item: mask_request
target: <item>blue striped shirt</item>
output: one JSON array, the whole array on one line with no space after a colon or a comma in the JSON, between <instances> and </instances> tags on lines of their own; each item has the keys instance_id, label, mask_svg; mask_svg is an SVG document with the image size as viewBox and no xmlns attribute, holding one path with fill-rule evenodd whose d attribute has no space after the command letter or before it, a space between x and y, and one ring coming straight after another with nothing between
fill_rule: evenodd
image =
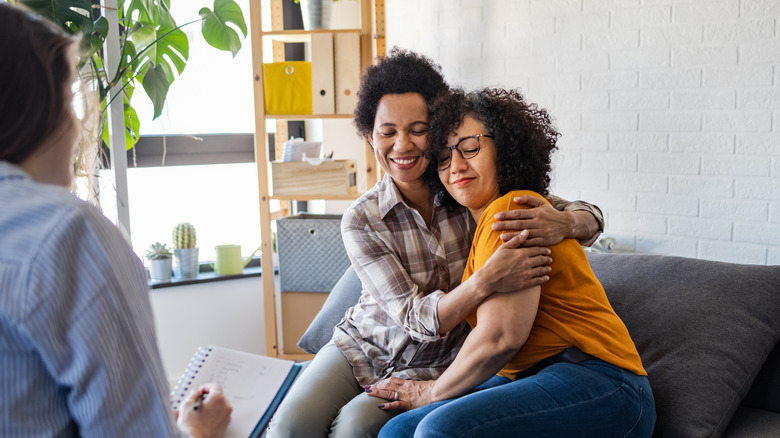
<instances>
[{"instance_id":1,"label":"blue striped shirt","mask_svg":"<svg viewBox=\"0 0 780 438\"><path fill-rule=\"evenodd\" d=\"M64 188L38 183L16 166L0 160L0 389L0 436L26 437L31 436L160 437L179 436L179 431L168 408L168 390L157 345L145 274L140 261L115 227L94 207L78 199Z\"/></svg>"}]
</instances>

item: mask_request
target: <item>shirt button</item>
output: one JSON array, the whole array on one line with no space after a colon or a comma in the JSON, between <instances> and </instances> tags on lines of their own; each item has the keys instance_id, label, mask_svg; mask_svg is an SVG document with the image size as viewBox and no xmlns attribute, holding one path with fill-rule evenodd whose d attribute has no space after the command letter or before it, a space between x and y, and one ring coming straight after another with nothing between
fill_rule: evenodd
<instances>
[{"instance_id":1,"label":"shirt button","mask_svg":"<svg viewBox=\"0 0 780 438\"><path fill-rule=\"evenodd\" d=\"M446 267L444 266L439 266L439 270L442 272L445 272L446 271Z\"/></svg>"},{"instance_id":2,"label":"shirt button","mask_svg":"<svg viewBox=\"0 0 780 438\"><path fill-rule=\"evenodd\" d=\"M401 364L406 365L407 363L408 362L404 359L401 359L400 362Z\"/></svg>"}]
</instances>

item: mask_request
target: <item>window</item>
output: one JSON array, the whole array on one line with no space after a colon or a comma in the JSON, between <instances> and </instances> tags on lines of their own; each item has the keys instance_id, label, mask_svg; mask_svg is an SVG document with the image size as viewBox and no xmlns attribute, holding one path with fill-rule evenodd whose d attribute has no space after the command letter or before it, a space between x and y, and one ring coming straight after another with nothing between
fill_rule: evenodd
<instances>
[{"instance_id":1,"label":"window","mask_svg":"<svg viewBox=\"0 0 780 438\"><path fill-rule=\"evenodd\" d=\"M257 174L251 144L254 127L252 68L250 37L242 40L243 47L234 59L230 53L216 50L203 41L198 22L181 28L188 36L190 44L189 60L183 74L171 85L163 115L152 122L152 107L146 96L136 96L133 103L142 124L141 135L146 136L129 155L127 175L131 238L134 250L142 259L148 246L157 241L171 245L171 232L176 223L186 221L196 226L200 260L214 260L214 245L230 243L240 244L246 256L260 244ZM116 202L112 189L112 171L101 171L101 191L112 196L101 196L101 205L108 218L116 219ZM172 4L172 14L180 24L197 19L201 2L180 1ZM181 162L177 153L182 148L200 153L194 164L190 153L190 162ZM249 0L237 0L249 27ZM236 151L242 151L243 158L235 158ZM162 152L164 148L166 153L164 166Z\"/></svg>"}]
</instances>

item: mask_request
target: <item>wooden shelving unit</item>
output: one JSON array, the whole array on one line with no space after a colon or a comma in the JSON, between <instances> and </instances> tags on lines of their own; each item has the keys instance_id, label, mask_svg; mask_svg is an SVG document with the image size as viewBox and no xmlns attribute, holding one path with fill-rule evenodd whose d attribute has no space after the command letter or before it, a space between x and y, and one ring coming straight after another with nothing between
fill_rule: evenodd
<instances>
[{"instance_id":1,"label":"wooden shelving unit","mask_svg":"<svg viewBox=\"0 0 780 438\"><path fill-rule=\"evenodd\" d=\"M360 37L360 70L373 63L376 57L385 54L384 30L384 0L360 0L360 27L352 29L282 30L282 0L250 0L250 20L253 66L255 119L255 152L259 190L262 255L261 260L264 273L262 277L265 323L266 355L296 360L310 359L311 355L296 353L285 353L282 348L279 329L281 318L277 311L277 290L271 270L265 268L272 266L272 222L290 213L286 205L289 201L327 200L355 200L363 193L340 196L327 196L289 195L274 197L268 194L273 192L269 186L268 155L269 147L274 147L278 158L282 155L282 144L287 137L286 121L293 120L330 119L352 119L351 114L266 115L265 110L265 93L263 85L263 39L273 40L273 61L284 61L284 42L309 42L314 34L358 33ZM378 167L370 147L366 144L364 150L366 164L364 169L358 169L359 175L365 179L367 188L373 186L378 177ZM269 146L266 125L267 118L277 120L276 144ZM264 2L269 2L271 10L271 31L263 31L263 14L262 7ZM271 211L271 200L281 200L282 208L278 211Z\"/></svg>"}]
</instances>

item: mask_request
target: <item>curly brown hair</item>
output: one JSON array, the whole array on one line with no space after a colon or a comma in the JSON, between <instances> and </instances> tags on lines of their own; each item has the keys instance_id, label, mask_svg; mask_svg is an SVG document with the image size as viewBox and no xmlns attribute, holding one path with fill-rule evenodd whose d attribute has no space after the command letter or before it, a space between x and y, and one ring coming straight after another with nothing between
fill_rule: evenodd
<instances>
[{"instance_id":1,"label":"curly brown hair","mask_svg":"<svg viewBox=\"0 0 780 438\"><path fill-rule=\"evenodd\" d=\"M546 110L526 101L519 91L494 88L487 88L467 93L460 89L454 89L438 98L434 104L431 114L431 138L432 158L437 156L439 150L446 146L450 134L460 126L465 116L469 116L482 123L493 138L497 154L497 179L501 196L513 190L531 190L546 196L550 183L551 155L557 148L556 142L560 135L553 125L550 115ZM441 183L436 172L426 172L426 180L441 204L453 209L458 205ZM434 158L429 165L435 170L437 164Z\"/></svg>"},{"instance_id":2,"label":"curly brown hair","mask_svg":"<svg viewBox=\"0 0 780 438\"><path fill-rule=\"evenodd\" d=\"M384 95L391 94L419 93L428 105L429 113L437 95L446 91L448 87L441 72L441 67L425 56L411 51L394 47L389 54L379 59L378 63L367 67L361 78L361 83L358 93L358 100L354 114L354 124L360 136L365 138L370 136L373 130L376 113L379 101Z\"/></svg>"}]
</instances>

